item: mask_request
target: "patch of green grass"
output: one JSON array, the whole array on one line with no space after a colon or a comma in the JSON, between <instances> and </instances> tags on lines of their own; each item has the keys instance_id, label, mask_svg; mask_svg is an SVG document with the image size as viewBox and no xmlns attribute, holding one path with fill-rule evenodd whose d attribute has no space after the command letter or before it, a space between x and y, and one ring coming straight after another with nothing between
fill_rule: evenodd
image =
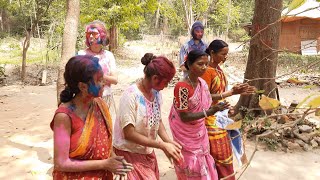
<instances>
[{"instance_id":1,"label":"patch of green grass","mask_svg":"<svg viewBox=\"0 0 320 180\"><path fill-rule=\"evenodd\" d=\"M18 39L10 37L4 39L0 39L0 64L4 64L21 65L22 63L22 50L21 43ZM45 40L43 39L32 38L31 41L30 46L27 52L26 61L27 65L36 63L39 64L45 64L46 62L46 55ZM50 50L48 55L49 59L48 65L49 64L56 64L60 58L61 53L56 50Z\"/></svg>"},{"instance_id":2,"label":"patch of green grass","mask_svg":"<svg viewBox=\"0 0 320 180\"><path fill-rule=\"evenodd\" d=\"M1 53L0 51L0 64L7 64L18 65L22 63L22 50L13 50L7 53ZM35 63L40 64L45 64L46 62L46 52L36 51L27 51L27 57L26 55L27 64L31 64ZM55 64L57 62L58 62L60 54L59 53L50 51L49 54L49 62L47 63L51 63Z\"/></svg>"}]
</instances>

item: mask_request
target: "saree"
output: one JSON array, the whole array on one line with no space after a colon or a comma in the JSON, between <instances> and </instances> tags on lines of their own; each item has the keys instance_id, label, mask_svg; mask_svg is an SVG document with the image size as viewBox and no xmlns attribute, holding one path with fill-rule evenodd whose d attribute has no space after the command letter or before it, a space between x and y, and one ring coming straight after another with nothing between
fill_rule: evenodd
<instances>
[{"instance_id":1,"label":"saree","mask_svg":"<svg viewBox=\"0 0 320 180\"><path fill-rule=\"evenodd\" d=\"M127 162L131 163L135 169L127 173L127 176L128 180L159 180L160 178L158 165L155 153L153 150L151 154L142 154L125 151L114 148L114 152L119 156L123 156Z\"/></svg>"},{"instance_id":2,"label":"saree","mask_svg":"<svg viewBox=\"0 0 320 180\"><path fill-rule=\"evenodd\" d=\"M82 160L100 160L109 158L111 156L112 146L112 121L106 103L100 98L95 98L91 106L90 106L85 122L73 112L74 105L68 106L70 107L61 106L56 110L55 115L59 113L63 113L67 114L70 118L71 122L71 126L70 147L69 156L71 159ZM63 179L64 180L75 179L106 180L113 179L112 173L104 170L99 170L79 172L66 172L58 171L54 166L53 175L53 179L59 180ZM52 130L54 125L54 121L52 121L50 125Z\"/></svg>"},{"instance_id":3,"label":"saree","mask_svg":"<svg viewBox=\"0 0 320 180\"><path fill-rule=\"evenodd\" d=\"M216 125L216 116L211 116L205 119L205 123L207 128L210 144L210 153L215 160L219 179L230 175L234 173L232 148L227 130L221 128ZM220 94L226 91L227 82L226 77L222 70L219 66L216 68L208 67L205 73L200 77L205 80L209 88L210 94ZM235 176L228 178L228 180L235 180ZM214 105L218 103L218 100L211 103Z\"/></svg>"},{"instance_id":4,"label":"saree","mask_svg":"<svg viewBox=\"0 0 320 180\"><path fill-rule=\"evenodd\" d=\"M210 153L209 141L206 126L205 128L204 118L189 122L183 122L180 117L179 112L203 112L203 109L207 110L211 104L211 97L206 84L205 81L199 78L199 82L195 90L188 84L184 82L178 82L175 87L174 103L171 108L169 116L169 123L173 138L177 142L182 146L183 161L174 163L176 174L179 180L213 180L218 179L217 173L215 167L215 162Z\"/></svg>"}]
</instances>

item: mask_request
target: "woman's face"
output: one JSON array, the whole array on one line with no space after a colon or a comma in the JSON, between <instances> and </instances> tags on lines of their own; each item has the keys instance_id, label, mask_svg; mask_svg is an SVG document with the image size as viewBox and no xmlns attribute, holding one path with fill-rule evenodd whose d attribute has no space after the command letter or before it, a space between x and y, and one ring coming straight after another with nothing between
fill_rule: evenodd
<instances>
[{"instance_id":1,"label":"woman's face","mask_svg":"<svg viewBox=\"0 0 320 180\"><path fill-rule=\"evenodd\" d=\"M168 80L164 78L158 77L160 76L155 75L152 81L153 81L152 86L153 86L152 88L158 91L162 90L166 87L167 87L170 81L171 80Z\"/></svg>"},{"instance_id":2,"label":"woman's face","mask_svg":"<svg viewBox=\"0 0 320 180\"><path fill-rule=\"evenodd\" d=\"M86 33L86 37L88 40L91 46L92 45L97 44L101 44L101 41L100 34L97 28L90 28Z\"/></svg>"},{"instance_id":3,"label":"woman's face","mask_svg":"<svg viewBox=\"0 0 320 180\"><path fill-rule=\"evenodd\" d=\"M227 56L229 49L228 47L223 47L225 48L219 49L221 50L216 53L212 52L211 55L211 61L213 61L215 63L220 64L221 62L224 63L226 61L227 57Z\"/></svg>"},{"instance_id":4,"label":"woman's face","mask_svg":"<svg viewBox=\"0 0 320 180\"><path fill-rule=\"evenodd\" d=\"M202 56L198 58L197 59L193 64L189 65L189 74L193 74L191 75L198 77L202 76L205 72L208 66L209 60L208 61L208 56L204 55L205 56Z\"/></svg>"}]
</instances>

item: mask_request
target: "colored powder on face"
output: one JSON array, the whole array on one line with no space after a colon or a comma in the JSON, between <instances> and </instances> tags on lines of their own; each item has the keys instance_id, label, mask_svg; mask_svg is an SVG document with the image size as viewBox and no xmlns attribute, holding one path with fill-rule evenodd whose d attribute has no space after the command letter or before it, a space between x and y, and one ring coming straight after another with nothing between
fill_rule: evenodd
<instances>
[{"instance_id":1,"label":"colored powder on face","mask_svg":"<svg viewBox=\"0 0 320 180\"><path fill-rule=\"evenodd\" d=\"M97 74L96 72L93 78L89 83L88 92L94 96L94 97L98 97L100 96L100 92L103 86L102 87L100 83L96 83L94 82L98 82L99 79L103 78L103 73L101 69L101 67L97 62L96 66L93 67L96 69L97 69Z\"/></svg>"},{"instance_id":2,"label":"colored powder on face","mask_svg":"<svg viewBox=\"0 0 320 180\"><path fill-rule=\"evenodd\" d=\"M102 40L100 36L100 33L98 29L94 27L92 27L86 32L91 33L95 33L99 34L92 37L95 39L91 39L89 34L89 36L87 36L87 37L89 41L90 45L97 44L102 44Z\"/></svg>"},{"instance_id":3,"label":"colored powder on face","mask_svg":"<svg viewBox=\"0 0 320 180\"><path fill-rule=\"evenodd\" d=\"M94 96L95 97L99 97L99 93L101 89L101 86L99 85L97 85L93 82L89 82L88 92Z\"/></svg>"}]
</instances>

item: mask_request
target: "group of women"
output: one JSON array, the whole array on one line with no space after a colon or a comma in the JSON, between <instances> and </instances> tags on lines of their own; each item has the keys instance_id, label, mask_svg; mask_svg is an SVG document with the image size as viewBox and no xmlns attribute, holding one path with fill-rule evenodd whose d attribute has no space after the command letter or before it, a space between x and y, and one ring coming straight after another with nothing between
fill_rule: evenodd
<instances>
[{"instance_id":1,"label":"group of women","mask_svg":"<svg viewBox=\"0 0 320 180\"><path fill-rule=\"evenodd\" d=\"M162 97L160 91L165 88L175 75L176 69L172 62L164 56L156 56L151 53L147 53L141 58L141 62L144 66L144 77L138 80L124 91L119 103L119 111L116 110L110 86L118 82L114 57L111 52L103 49L107 44L107 36L104 24L98 20L88 24L86 28L86 41L87 49L79 52L77 56L72 57L65 66L64 76L66 85L60 96L61 103L58 108L50 125L54 132L54 164L53 179L113 179L154 180L159 179L159 170L154 148L161 149L169 159L173 161L178 180L213 180L222 178L233 174L232 155L230 140L226 131L215 125L215 113L230 108L228 102L217 103L229 96L236 94L251 94L254 88L246 84L235 85L230 91L226 90L227 81L219 64L225 62L228 51L228 45L221 40L214 40L204 52L200 50L193 50L189 52L185 64L188 74L175 85L173 102L168 119L173 138L169 137L164 126L161 111ZM234 179L233 175L228 179Z\"/></svg>"}]
</instances>

